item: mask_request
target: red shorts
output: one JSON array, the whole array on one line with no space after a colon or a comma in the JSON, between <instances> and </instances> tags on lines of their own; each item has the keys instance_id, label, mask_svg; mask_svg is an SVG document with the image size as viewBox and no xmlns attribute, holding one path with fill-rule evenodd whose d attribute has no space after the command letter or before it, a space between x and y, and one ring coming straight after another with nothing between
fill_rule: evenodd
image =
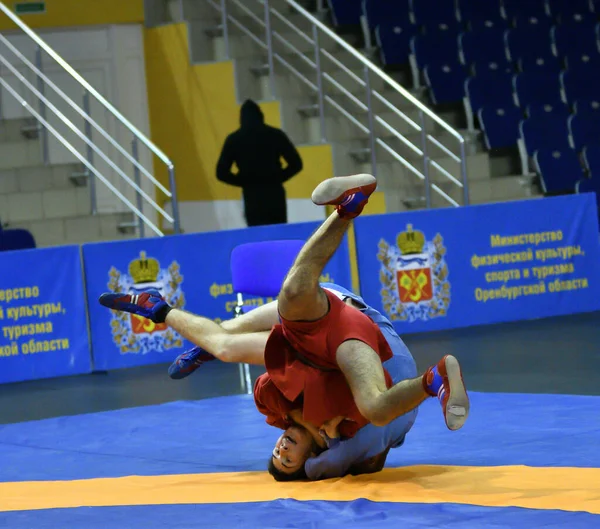
<instances>
[{"instance_id":1,"label":"red shorts","mask_svg":"<svg viewBox=\"0 0 600 529\"><path fill-rule=\"evenodd\" d=\"M274 327L269 337L265 351L265 364L268 372L257 379L254 394L258 409L267 416L268 424L284 426L287 422L281 412L302 406L304 420L318 427L328 420L338 416L348 418L340 424L340 432L343 437L350 437L368 422L358 411L348 384L336 361L336 351L342 343L349 340L358 340L370 346L379 356L382 363L392 357L392 351L378 327L372 320L357 309L346 304L334 294L325 290L329 303L329 312L320 320L309 322L294 322L281 319L282 323ZM384 368L387 387L392 385L391 377Z\"/></svg>"}]
</instances>

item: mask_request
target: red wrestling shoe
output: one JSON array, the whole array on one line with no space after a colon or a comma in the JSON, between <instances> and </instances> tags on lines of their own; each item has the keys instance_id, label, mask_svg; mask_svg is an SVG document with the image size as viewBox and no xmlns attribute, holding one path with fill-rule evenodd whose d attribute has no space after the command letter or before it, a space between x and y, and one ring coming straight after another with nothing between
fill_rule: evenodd
<instances>
[{"instance_id":1,"label":"red wrestling shoe","mask_svg":"<svg viewBox=\"0 0 600 529\"><path fill-rule=\"evenodd\" d=\"M331 178L320 183L313 192L312 197L313 202L318 205L335 205L338 213L342 218L351 219L360 215L370 196L375 190L377 186L376 178L371 175L365 174L351 175L353 176L337 177Z\"/></svg>"},{"instance_id":2,"label":"red wrestling shoe","mask_svg":"<svg viewBox=\"0 0 600 529\"><path fill-rule=\"evenodd\" d=\"M470 405L460 366L456 358L450 355L446 355L437 365L429 368L423 376L423 386L426 392L432 396L437 396L441 404L447 427L451 430L459 430L465 423L469 413Z\"/></svg>"}]
</instances>

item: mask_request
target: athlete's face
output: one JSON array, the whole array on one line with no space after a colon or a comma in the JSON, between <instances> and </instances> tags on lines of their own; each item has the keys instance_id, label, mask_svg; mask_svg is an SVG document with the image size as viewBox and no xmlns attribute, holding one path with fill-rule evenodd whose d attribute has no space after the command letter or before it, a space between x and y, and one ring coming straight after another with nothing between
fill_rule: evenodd
<instances>
[{"instance_id":1,"label":"athlete's face","mask_svg":"<svg viewBox=\"0 0 600 529\"><path fill-rule=\"evenodd\" d=\"M287 474L292 474L301 468L305 462L313 453L314 442L309 432L304 428L297 426L291 426L280 436L276 443L272 453L273 465L280 471Z\"/></svg>"}]
</instances>

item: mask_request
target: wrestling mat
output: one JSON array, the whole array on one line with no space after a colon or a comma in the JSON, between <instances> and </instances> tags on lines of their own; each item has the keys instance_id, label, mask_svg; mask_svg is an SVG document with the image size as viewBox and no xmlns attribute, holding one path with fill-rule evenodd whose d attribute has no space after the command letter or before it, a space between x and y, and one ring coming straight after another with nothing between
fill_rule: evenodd
<instances>
[{"instance_id":1,"label":"wrestling mat","mask_svg":"<svg viewBox=\"0 0 600 529\"><path fill-rule=\"evenodd\" d=\"M266 424L254 407L252 397L244 395L137 408L0 426L0 527L13 529L72 528L310 528L316 527L385 528L441 527L462 528L600 528L600 397L471 393L471 416L463 429L454 433L446 430L438 402L432 399L422 406L417 422L402 448L391 450L385 470L379 474L309 483L276 483L264 470L278 432Z\"/></svg>"}]
</instances>

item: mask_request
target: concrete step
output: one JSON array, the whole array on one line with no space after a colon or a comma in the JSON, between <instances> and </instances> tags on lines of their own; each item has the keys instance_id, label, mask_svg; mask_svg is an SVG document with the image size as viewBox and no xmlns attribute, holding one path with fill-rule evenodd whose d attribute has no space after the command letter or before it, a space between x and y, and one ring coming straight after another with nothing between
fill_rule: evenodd
<instances>
[{"instance_id":1,"label":"concrete step","mask_svg":"<svg viewBox=\"0 0 600 529\"><path fill-rule=\"evenodd\" d=\"M22 119L4 119L0 120L0 143L6 143L19 142L25 139L32 140L38 138L40 129L35 119L29 118Z\"/></svg>"},{"instance_id":2,"label":"concrete step","mask_svg":"<svg viewBox=\"0 0 600 529\"><path fill-rule=\"evenodd\" d=\"M121 213L117 214L106 214L64 217L60 219L40 220L10 223L10 228L16 228L27 229L33 234L38 247L47 247L72 244L79 244L94 242L131 239L136 237L135 233L130 232L124 233L118 229L120 223L131 221L131 214Z\"/></svg>"},{"instance_id":3,"label":"concrete step","mask_svg":"<svg viewBox=\"0 0 600 529\"><path fill-rule=\"evenodd\" d=\"M84 175L83 166L76 164L66 164L64 165L41 166L35 167L24 167L16 169L8 169L0 170L0 194L40 192L60 188L64 188L87 185L87 178L82 176Z\"/></svg>"},{"instance_id":4,"label":"concrete step","mask_svg":"<svg viewBox=\"0 0 600 529\"><path fill-rule=\"evenodd\" d=\"M33 167L43 165L42 152L41 145L39 140L28 140L24 139L19 141L13 141L0 143L0 170L7 169L12 169L26 167Z\"/></svg>"},{"instance_id":5,"label":"concrete step","mask_svg":"<svg viewBox=\"0 0 600 529\"><path fill-rule=\"evenodd\" d=\"M5 194L0 194L0 209L2 221L10 223L64 218L90 214L91 210L89 189L85 187L67 187L31 192L21 192Z\"/></svg>"}]
</instances>

